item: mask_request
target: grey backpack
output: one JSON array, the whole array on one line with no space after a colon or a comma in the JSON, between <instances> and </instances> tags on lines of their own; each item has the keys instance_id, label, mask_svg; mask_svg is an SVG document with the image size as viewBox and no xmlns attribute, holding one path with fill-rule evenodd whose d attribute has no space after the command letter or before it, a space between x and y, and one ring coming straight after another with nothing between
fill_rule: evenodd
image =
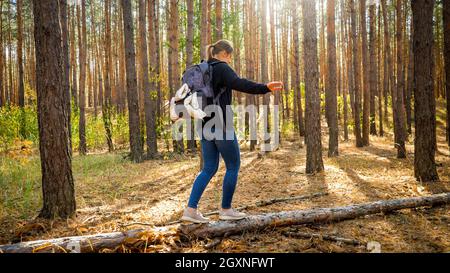
<instances>
[{"instance_id":1,"label":"grey backpack","mask_svg":"<svg viewBox=\"0 0 450 273\"><path fill-rule=\"evenodd\" d=\"M202 106L202 111L212 101L214 105L219 105L219 100L221 96L226 90L224 87L217 96L214 93L212 79L214 66L221 63L226 63L220 61L209 63L204 61L199 64L189 67L184 73L182 77L182 83L187 85L191 91L187 94L186 98L195 93L197 93L197 96L201 102ZM181 100L176 102L177 105L183 104L185 100Z\"/></svg>"}]
</instances>

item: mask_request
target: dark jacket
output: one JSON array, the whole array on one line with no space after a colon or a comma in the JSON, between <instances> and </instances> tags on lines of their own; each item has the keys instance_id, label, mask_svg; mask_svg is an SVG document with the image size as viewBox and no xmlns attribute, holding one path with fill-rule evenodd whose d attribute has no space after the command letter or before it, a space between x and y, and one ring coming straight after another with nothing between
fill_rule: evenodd
<instances>
[{"instance_id":1,"label":"dark jacket","mask_svg":"<svg viewBox=\"0 0 450 273\"><path fill-rule=\"evenodd\" d=\"M225 92L220 96L219 103L220 107L221 107L225 123L228 118L233 118L233 113L231 112L226 113L227 105L232 105L232 90L255 95L263 95L271 92L266 84L260 84L246 79L240 78L232 68L228 64L224 63L220 63L215 65L214 64L212 84L213 82L213 89L216 96L220 93L223 88L225 88ZM210 63L220 61L216 59L211 59L213 60L207 61ZM206 122L210 120L208 117L204 119Z\"/></svg>"}]
</instances>

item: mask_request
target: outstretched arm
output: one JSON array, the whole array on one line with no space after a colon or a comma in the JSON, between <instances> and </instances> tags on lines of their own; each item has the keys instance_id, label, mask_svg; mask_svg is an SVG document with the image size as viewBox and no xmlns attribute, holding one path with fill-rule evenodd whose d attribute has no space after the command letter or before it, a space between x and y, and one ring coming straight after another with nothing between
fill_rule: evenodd
<instances>
[{"instance_id":1,"label":"outstretched arm","mask_svg":"<svg viewBox=\"0 0 450 273\"><path fill-rule=\"evenodd\" d=\"M266 94L271 92L269 88L265 84L261 84L245 79L243 79L238 77L232 81L230 87L234 90L245 93L258 95L259 94Z\"/></svg>"},{"instance_id":2,"label":"outstretched arm","mask_svg":"<svg viewBox=\"0 0 450 273\"><path fill-rule=\"evenodd\" d=\"M234 90L245 93L250 94L258 95L259 94L265 94L269 93L273 91L277 91L282 89L282 83L278 82L274 82L267 84L262 84L258 83L245 79L239 77L231 67L225 66L223 78L225 80L224 85L225 85Z\"/></svg>"}]
</instances>

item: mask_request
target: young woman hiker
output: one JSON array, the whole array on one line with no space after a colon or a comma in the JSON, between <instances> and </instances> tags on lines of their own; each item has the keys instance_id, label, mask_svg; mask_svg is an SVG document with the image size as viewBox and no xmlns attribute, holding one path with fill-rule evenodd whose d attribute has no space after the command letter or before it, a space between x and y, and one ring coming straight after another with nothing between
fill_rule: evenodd
<instances>
[{"instance_id":1,"label":"young woman hiker","mask_svg":"<svg viewBox=\"0 0 450 273\"><path fill-rule=\"evenodd\" d=\"M201 139L202 157L203 155L204 165L202 170L195 180L189 200L188 206L185 210L181 220L196 223L207 223L210 219L204 217L197 209L199 201L204 191L212 178L217 172L219 165L219 154L223 159L226 166L226 173L223 182L223 189L222 204L219 216L220 220L238 220L246 218L247 214L236 211L232 207L232 200L236 188L240 166L240 149L235 133L233 139L213 140L208 140L203 137ZM233 47L230 41L221 40L207 47L209 64L214 63L212 82L214 91L216 95L225 90L219 98L219 105L223 114L223 121L226 125L226 119L232 119L233 115L226 110L228 105L232 105L232 90L243 92L248 94L261 95L282 90L283 86L283 82L271 82L267 84L259 84L245 79L241 79L229 65L232 59Z\"/></svg>"}]
</instances>

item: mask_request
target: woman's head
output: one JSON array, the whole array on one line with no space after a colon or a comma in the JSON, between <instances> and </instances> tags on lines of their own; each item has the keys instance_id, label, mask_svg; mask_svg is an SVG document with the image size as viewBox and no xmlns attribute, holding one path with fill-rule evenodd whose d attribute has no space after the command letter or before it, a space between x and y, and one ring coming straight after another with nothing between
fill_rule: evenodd
<instances>
[{"instance_id":1,"label":"woman's head","mask_svg":"<svg viewBox=\"0 0 450 273\"><path fill-rule=\"evenodd\" d=\"M228 62L226 63L231 63L231 57L234 50L231 42L226 40L220 40L215 43L208 46L207 49L208 60L215 58L221 61Z\"/></svg>"}]
</instances>

